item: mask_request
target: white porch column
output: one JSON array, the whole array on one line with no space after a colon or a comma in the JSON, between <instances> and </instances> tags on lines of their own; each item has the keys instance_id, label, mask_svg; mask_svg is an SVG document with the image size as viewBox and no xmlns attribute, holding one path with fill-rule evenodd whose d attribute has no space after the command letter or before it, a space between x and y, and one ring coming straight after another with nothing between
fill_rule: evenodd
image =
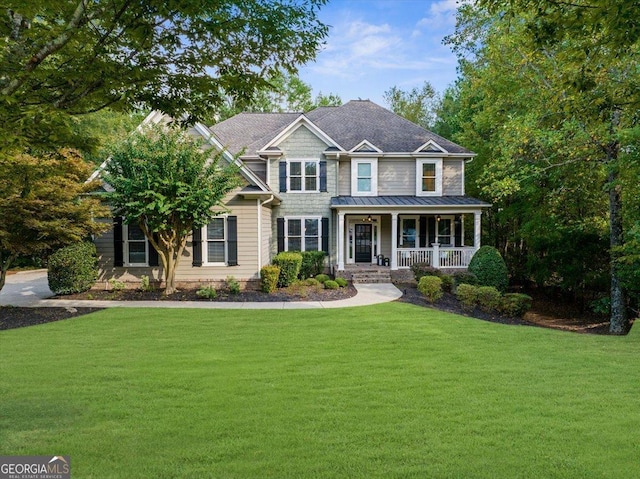
<instances>
[{"instance_id":1,"label":"white porch column","mask_svg":"<svg viewBox=\"0 0 640 479\"><path fill-rule=\"evenodd\" d=\"M337 241L338 253L338 270L342 272L345 268L345 213L338 213Z\"/></svg>"},{"instance_id":2,"label":"white porch column","mask_svg":"<svg viewBox=\"0 0 640 479\"><path fill-rule=\"evenodd\" d=\"M474 212L474 250L478 250L481 245L481 219L482 211L480 210Z\"/></svg>"},{"instance_id":3,"label":"white porch column","mask_svg":"<svg viewBox=\"0 0 640 479\"><path fill-rule=\"evenodd\" d=\"M398 270L397 261L397 256L398 222L398 213L392 213L391 216L391 260L390 264L392 270Z\"/></svg>"}]
</instances>

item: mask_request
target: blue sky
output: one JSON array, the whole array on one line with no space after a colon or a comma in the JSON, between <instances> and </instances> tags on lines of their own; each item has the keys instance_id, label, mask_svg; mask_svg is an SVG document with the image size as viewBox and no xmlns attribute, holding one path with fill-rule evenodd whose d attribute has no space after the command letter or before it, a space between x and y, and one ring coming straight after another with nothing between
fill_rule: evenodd
<instances>
[{"instance_id":1,"label":"blue sky","mask_svg":"<svg viewBox=\"0 0 640 479\"><path fill-rule=\"evenodd\" d=\"M316 61L301 68L300 78L313 87L315 97L319 92L338 94L344 102L353 99L369 99L384 106L383 93L394 85L406 90L429 81L437 91L442 92L455 81L457 61L450 48L442 43L443 37L454 32L455 22L456 0L425 1L413 0L331 0L320 11L320 20L330 26L329 36L323 50L318 54Z\"/></svg>"}]
</instances>

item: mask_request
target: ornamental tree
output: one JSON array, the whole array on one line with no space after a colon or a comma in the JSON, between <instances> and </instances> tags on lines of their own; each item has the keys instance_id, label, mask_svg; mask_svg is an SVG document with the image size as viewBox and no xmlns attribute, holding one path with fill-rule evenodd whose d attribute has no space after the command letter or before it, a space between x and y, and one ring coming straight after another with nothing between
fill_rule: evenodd
<instances>
[{"instance_id":1,"label":"ornamental tree","mask_svg":"<svg viewBox=\"0 0 640 479\"><path fill-rule=\"evenodd\" d=\"M109 216L109 210L96 197L86 196L98 185L84 182L90 173L90 168L75 150L62 150L41 156L22 154L0 156L0 251L0 291L5 284L6 272L18 256L46 255L55 249L86 239L91 235L102 233L110 227L106 223L96 222L95 218Z\"/></svg>"},{"instance_id":2,"label":"ornamental tree","mask_svg":"<svg viewBox=\"0 0 640 479\"><path fill-rule=\"evenodd\" d=\"M242 183L237 164L227 162L220 152L204 149L200 143L179 128L167 126L153 126L135 133L114 148L105 170L104 181L114 189L109 198L115 214L122 216L125 223L138 225L157 252L162 264L166 286L165 294L175 293L175 273L180 261L188 236L194 228L199 228L209 223L211 219L225 211L223 201L226 195Z\"/></svg>"}]
</instances>

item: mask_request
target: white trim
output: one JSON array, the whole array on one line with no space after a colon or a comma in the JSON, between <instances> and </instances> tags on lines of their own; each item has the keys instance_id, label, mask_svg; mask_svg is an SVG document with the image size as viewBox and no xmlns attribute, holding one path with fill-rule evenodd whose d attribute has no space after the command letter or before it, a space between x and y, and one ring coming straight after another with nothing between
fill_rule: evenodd
<instances>
[{"instance_id":1,"label":"white trim","mask_svg":"<svg viewBox=\"0 0 640 479\"><path fill-rule=\"evenodd\" d=\"M207 230L208 224L203 226L201 229L201 244L202 266L228 266L228 236L227 215L223 214L211 218L211 222L217 219L222 219L223 221L224 236L223 240L214 240L217 242L223 242L224 246L224 262L208 262L208 245L209 241L207 235Z\"/></svg>"},{"instance_id":2,"label":"white trim","mask_svg":"<svg viewBox=\"0 0 640 479\"><path fill-rule=\"evenodd\" d=\"M307 220L316 220L318 224L318 235L317 233L318 244L317 251L322 251L322 239L323 235L322 226L322 216L309 215L307 216L284 216L284 251L298 251L298 250L289 250L289 220L301 220L300 249L299 251L306 251L305 244L305 239L307 235L305 235L305 227L304 222Z\"/></svg>"},{"instance_id":3,"label":"white trim","mask_svg":"<svg viewBox=\"0 0 640 479\"><path fill-rule=\"evenodd\" d=\"M342 151L345 151L341 146L323 131L312 122L302 113L297 119L290 124L280 133L257 151L266 151L268 148L276 146L287 138L299 128L304 125L306 127L316 136L322 141L329 146L333 146L338 148Z\"/></svg>"},{"instance_id":4,"label":"white trim","mask_svg":"<svg viewBox=\"0 0 640 479\"><path fill-rule=\"evenodd\" d=\"M443 153L449 153L449 152L433 140L429 140L429 141L422 145L417 149L413 152L416 153L438 153L433 151L429 151L429 147L432 147L438 150Z\"/></svg>"},{"instance_id":5,"label":"white trim","mask_svg":"<svg viewBox=\"0 0 640 479\"><path fill-rule=\"evenodd\" d=\"M415 245L408 248L417 248L422 247L419 245L420 241L420 220L419 222L420 215L401 215L399 223L399 241L398 248L404 248L404 241L403 236L404 226L405 220L411 220L415 221Z\"/></svg>"},{"instance_id":6,"label":"white trim","mask_svg":"<svg viewBox=\"0 0 640 479\"><path fill-rule=\"evenodd\" d=\"M427 196L442 196L443 184L443 158L438 158L428 159L420 158L416 160L416 196L424 197ZM424 164L435 164L435 191L422 191L423 167Z\"/></svg>"},{"instance_id":7,"label":"white trim","mask_svg":"<svg viewBox=\"0 0 640 479\"><path fill-rule=\"evenodd\" d=\"M287 174L286 179L286 193L320 193L320 160L316 158L290 158L280 161L286 161ZM301 190L292 190L290 186L291 180L290 163L301 163ZM306 190L306 174L305 165L307 163L316 163L316 188L312 190Z\"/></svg>"},{"instance_id":8,"label":"white trim","mask_svg":"<svg viewBox=\"0 0 640 479\"><path fill-rule=\"evenodd\" d=\"M362 216L358 215L349 215L346 221L346 241L345 262L348 264L355 264L355 225L372 225L371 250L371 264L375 263L375 257L380 254L382 237L381 216L377 215L371 215L372 221L370 222L362 219Z\"/></svg>"},{"instance_id":9,"label":"white trim","mask_svg":"<svg viewBox=\"0 0 640 479\"><path fill-rule=\"evenodd\" d=\"M371 154L372 152L372 151L359 151L361 148L366 147L374 151L373 152L382 153L382 150L381 150L377 147L367 140L365 139L349 151L349 153L367 153Z\"/></svg>"},{"instance_id":10,"label":"white trim","mask_svg":"<svg viewBox=\"0 0 640 479\"><path fill-rule=\"evenodd\" d=\"M363 158L361 159L351 159L351 196L378 196L378 158ZM361 164L371 164L371 190L362 192L358 190L358 166Z\"/></svg>"},{"instance_id":11,"label":"white trim","mask_svg":"<svg viewBox=\"0 0 640 479\"><path fill-rule=\"evenodd\" d=\"M439 221L436 219L435 224L436 222L435 240L440 246L451 247L455 247L455 215L440 215L440 221ZM450 233L449 237L450 239L450 243L440 243L439 238L441 236L439 231L440 225L441 220L448 220L450 223Z\"/></svg>"},{"instance_id":12,"label":"white trim","mask_svg":"<svg viewBox=\"0 0 640 479\"><path fill-rule=\"evenodd\" d=\"M145 263L133 263L129 262L129 242L130 244L129 235L129 224L123 223L122 226L123 254L123 267L149 267L149 242L145 235L144 240L134 240L135 243L143 242L145 246Z\"/></svg>"}]
</instances>

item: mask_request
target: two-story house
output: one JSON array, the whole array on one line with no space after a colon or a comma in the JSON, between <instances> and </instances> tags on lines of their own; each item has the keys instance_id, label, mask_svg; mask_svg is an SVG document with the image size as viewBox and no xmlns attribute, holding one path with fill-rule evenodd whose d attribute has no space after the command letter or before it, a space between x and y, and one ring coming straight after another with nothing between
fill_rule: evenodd
<instances>
[{"instance_id":1,"label":"two-story house","mask_svg":"<svg viewBox=\"0 0 640 479\"><path fill-rule=\"evenodd\" d=\"M193 232L176 276L179 283L223 280L230 274L241 280L258 280L260 270L279 251L324 250L327 254L327 266L334 272L343 271L353 265L386 263L391 270L409 268L414 262L426 262L438 268L466 268L472 255L480 246L480 229L482 209L490 205L464 195L464 165L474 157L472 152L424 129L367 100L349 102L339 107L321 107L307 113L242 113L211 127L196 123L191 132L225 153L228 160L241 162L245 185L226 197L228 211L204 228ZM136 226L123 224L116 219L113 231L96 240L103 280L113 277L136 282L143 273L157 279L161 278L156 256ZM162 122L162 114L152 113L144 122Z\"/></svg>"}]
</instances>

